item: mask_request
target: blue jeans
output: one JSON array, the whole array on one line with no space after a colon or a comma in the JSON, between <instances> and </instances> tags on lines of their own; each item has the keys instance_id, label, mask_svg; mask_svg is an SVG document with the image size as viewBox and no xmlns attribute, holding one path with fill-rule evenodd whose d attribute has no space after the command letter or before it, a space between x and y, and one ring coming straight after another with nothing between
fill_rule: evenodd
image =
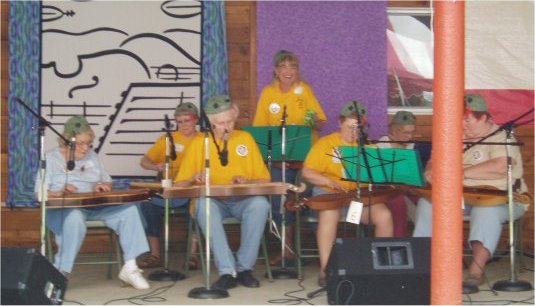
<instances>
[{"instance_id":1,"label":"blue jeans","mask_svg":"<svg viewBox=\"0 0 535 306\"><path fill-rule=\"evenodd\" d=\"M506 203L501 205L481 207L477 206L466 205L463 214L470 217L470 229L468 241L480 241L487 250L493 255L499 242L502 229L502 223L509 221L508 207ZM431 237L432 231L432 206L430 201L422 197L418 202L416 211L415 222L414 237ZM521 217L525 211L524 205L519 203L514 203L513 212L515 220Z\"/></svg>"},{"instance_id":2,"label":"blue jeans","mask_svg":"<svg viewBox=\"0 0 535 306\"><path fill-rule=\"evenodd\" d=\"M237 197L221 199L210 198L210 244L213 251L216 266L220 275L229 274L234 275L238 272L248 270L252 270L256 262L261 241L264 231L267 219L269 208L269 203L265 196L249 196L245 197ZM223 219L233 217L239 220L241 225L240 247L237 253L237 261L234 257L229 245L223 224ZM207 222L206 215L206 198L199 198L196 205L195 213L196 219L205 235Z\"/></svg>"},{"instance_id":3,"label":"blue jeans","mask_svg":"<svg viewBox=\"0 0 535 306\"><path fill-rule=\"evenodd\" d=\"M55 266L61 271L69 273L72 271L74 261L79 251L86 234L87 229L85 223L86 220L102 220L105 224L119 235L119 241L124 254L125 261L134 259L141 254L150 250L146 239L138 209L134 203L126 205L109 206L90 208L77 208L47 209L46 216L47 227L55 233L55 240L58 246L58 252L55 257Z\"/></svg>"}]
</instances>

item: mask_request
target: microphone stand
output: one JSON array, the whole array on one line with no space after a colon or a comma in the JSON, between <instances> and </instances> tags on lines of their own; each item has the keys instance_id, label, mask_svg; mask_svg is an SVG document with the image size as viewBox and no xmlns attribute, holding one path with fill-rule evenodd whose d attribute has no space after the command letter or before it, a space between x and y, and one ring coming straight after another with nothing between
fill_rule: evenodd
<instances>
[{"instance_id":1,"label":"microphone stand","mask_svg":"<svg viewBox=\"0 0 535 306\"><path fill-rule=\"evenodd\" d=\"M284 204L287 197L283 194L280 198L280 204L279 211L281 215L281 255L281 268L272 272L273 278L280 279L284 279L297 278L297 274L295 271L291 271L287 269L285 261L286 241L286 223L285 208ZM286 106L285 104L281 121L280 131L281 133L281 153L282 175L282 182L286 184L286 119L287 115L286 110Z\"/></svg>"},{"instance_id":2,"label":"microphone stand","mask_svg":"<svg viewBox=\"0 0 535 306\"><path fill-rule=\"evenodd\" d=\"M526 113L512 121L507 123L497 130L498 131L502 129L506 132L506 147L505 145L507 160L507 187L509 220L508 224L509 234L510 269L510 279L497 281L492 288L493 290L502 291L513 292L528 291L533 289L532 285L527 281L517 279L517 272L515 266L516 242L514 232L513 192L512 173L512 158L510 154L510 150L509 143L512 139L513 129L513 123L533 111L533 108L530 112ZM497 132L491 133L496 134ZM491 137L488 136L484 138Z\"/></svg>"},{"instance_id":3,"label":"microphone stand","mask_svg":"<svg viewBox=\"0 0 535 306\"><path fill-rule=\"evenodd\" d=\"M211 200L210 196L211 192L210 187L210 160L209 137L209 131L211 133L215 143L216 141L210 123L204 111L201 108L201 116L204 121L204 135L205 157L205 216L206 220L205 239L206 256L205 283L205 287L197 287L190 290L187 297L201 299L216 299L229 297L228 291L223 289L215 288L211 288L210 279L210 258L211 254L210 247L210 210Z\"/></svg>"},{"instance_id":4,"label":"microphone stand","mask_svg":"<svg viewBox=\"0 0 535 306\"><path fill-rule=\"evenodd\" d=\"M164 202L164 269L152 272L149 276L149 280L160 281L177 281L185 279L185 275L177 271L169 270L168 265L168 255L169 233L169 205L170 199L165 197ZM173 146L174 151L174 143L172 139L171 132L168 125L164 130L168 133L165 140L166 151L164 180L162 182L162 187L170 187L171 184L169 176L171 154L171 150L170 146ZM175 154L175 160L176 158L176 152Z\"/></svg>"},{"instance_id":5,"label":"microphone stand","mask_svg":"<svg viewBox=\"0 0 535 306\"><path fill-rule=\"evenodd\" d=\"M40 244L40 249L43 256L46 256L46 241L45 243L46 235L46 203L48 199L48 190L46 186L46 162L44 148L44 139L45 135L44 131L47 126L57 135L63 140L66 145L72 145L70 141L67 139L60 133L45 119L40 115L33 110L25 103L20 99L16 97L15 100L23 106L27 110L36 118L39 119L39 125L38 129L39 133L40 149L39 174L40 180L39 199L41 210Z\"/></svg>"},{"instance_id":6,"label":"microphone stand","mask_svg":"<svg viewBox=\"0 0 535 306\"><path fill-rule=\"evenodd\" d=\"M360 152L357 155L357 184L356 193L357 199L360 199L360 185L361 181L360 170L360 163L359 156L363 155L362 156L369 180L368 191L369 202L368 209L368 219L369 221L367 235L372 238L371 228L372 228L371 220L372 210L372 205L371 201L372 197L372 190L374 182L367 155L365 148L365 144L367 143L367 137L364 131L363 132L363 127L361 115L357 105L356 101L353 101L353 105L357 114L358 126L357 130L358 134L358 147Z\"/></svg>"}]
</instances>

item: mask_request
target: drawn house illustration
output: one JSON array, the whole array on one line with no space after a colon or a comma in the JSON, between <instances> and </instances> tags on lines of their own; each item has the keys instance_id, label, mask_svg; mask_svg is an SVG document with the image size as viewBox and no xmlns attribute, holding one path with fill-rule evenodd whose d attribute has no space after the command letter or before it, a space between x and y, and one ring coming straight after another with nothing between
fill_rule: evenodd
<instances>
[{"instance_id":1,"label":"drawn house illustration","mask_svg":"<svg viewBox=\"0 0 535 306\"><path fill-rule=\"evenodd\" d=\"M165 114L172 118L174 109L179 102L191 102L199 105L201 95L202 5L196 1L104 1L100 2L44 1L42 12L42 19L41 114L61 132L63 123L74 115L85 115L93 128L96 136L93 146L111 175L127 177L154 176L153 172L143 170L139 165L140 158L163 131ZM52 133L46 133L45 150L57 146L57 136Z\"/></svg>"}]
</instances>

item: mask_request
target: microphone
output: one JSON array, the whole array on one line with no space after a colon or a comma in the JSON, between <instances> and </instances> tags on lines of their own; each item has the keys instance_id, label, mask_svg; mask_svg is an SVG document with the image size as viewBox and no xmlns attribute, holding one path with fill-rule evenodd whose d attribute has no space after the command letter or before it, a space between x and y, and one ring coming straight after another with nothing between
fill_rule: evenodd
<instances>
[{"instance_id":1,"label":"microphone","mask_svg":"<svg viewBox=\"0 0 535 306\"><path fill-rule=\"evenodd\" d=\"M72 137L70 142L69 145L70 150L69 153L69 159L67 163L67 168L70 172L71 171L75 168L75 158L76 138L74 137Z\"/></svg>"},{"instance_id":2,"label":"microphone","mask_svg":"<svg viewBox=\"0 0 535 306\"><path fill-rule=\"evenodd\" d=\"M165 127L167 134L169 138L171 149L171 158L172 160L176 160L177 157L175 149L174 141L171 134L170 129L171 131L171 124L167 114L166 113L164 117L165 121Z\"/></svg>"},{"instance_id":3,"label":"microphone","mask_svg":"<svg viewBox=\"0 0 535 306\"><path fill-rule=\"evenodd\" d=\"M225 130L223 135L223 139L224 143L222 151L219 153L220 161L222 166L227 166L228 164L228 134L229 134L227 130Z\"/></svg>"}]
</instances>

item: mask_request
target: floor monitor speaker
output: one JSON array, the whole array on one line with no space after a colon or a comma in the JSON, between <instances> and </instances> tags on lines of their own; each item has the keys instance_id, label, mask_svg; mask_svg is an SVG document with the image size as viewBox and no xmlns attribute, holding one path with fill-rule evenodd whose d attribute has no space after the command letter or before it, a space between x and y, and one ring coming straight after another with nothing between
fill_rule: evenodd
<instances>
[{"instance_id":1,"label":"floor monitor speaker","mask_svg":"<svg viewBox=\"0 0 535 306\"><path fill-rule=\"evenodd\" d=\"M377 304L387 305L391 304L426 305L430 304L430 238L338 238L333 247L326 270L327 276L327 295L329 304L344 304L348 305Z\"/></svg>"},{"instance_id":2,"label":"floor monitor speaker","mask_svg":"<svg viewBox=\"0 0 535 306\"><path fill-rule=\"evenodd\" d=\"M61 273L40 253L34 249L30 248L7 248L1 247L1 304L4 305L42 304L57 305L62 304L64 295L67 287L67 278Z\"/></svg>"}]
</instances>

